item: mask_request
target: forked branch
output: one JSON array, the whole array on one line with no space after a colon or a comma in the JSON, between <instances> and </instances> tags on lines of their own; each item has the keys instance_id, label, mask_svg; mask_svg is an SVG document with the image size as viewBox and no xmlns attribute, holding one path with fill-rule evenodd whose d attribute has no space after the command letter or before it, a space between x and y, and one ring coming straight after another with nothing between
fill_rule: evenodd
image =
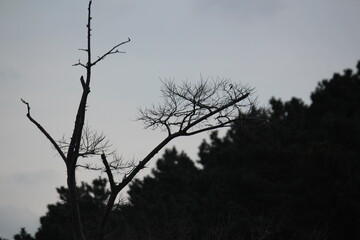
<instances>
[{"instance_id":1,"label":"forked branch","mask_svg":"<svg viewBox=\"0 0 360 240\"><path fill-rule=\"evenodd\" d=\"M88 7L88 19L86 27L87 29L87 48L81 48L78 50L86 52L88 57L87 62L87 64L82 63L79 58L77 63L73 64L73 66L81 66L87 69L88 77L90 72L91 67L95 65L99 62L103 60L107 56L113 54L122 53L126 53L124 52L119 50L118 48L123 45L131 41L130 38L116 45L106 52L103 55L99 56L97 60L93 62L91 57L92 53L91 48L91 30L92 32L91 23L92 18L91 16L91 12L92 0L89 0ZM89 80L89 78L86 79Z\"/></svg>"}]
</instances>

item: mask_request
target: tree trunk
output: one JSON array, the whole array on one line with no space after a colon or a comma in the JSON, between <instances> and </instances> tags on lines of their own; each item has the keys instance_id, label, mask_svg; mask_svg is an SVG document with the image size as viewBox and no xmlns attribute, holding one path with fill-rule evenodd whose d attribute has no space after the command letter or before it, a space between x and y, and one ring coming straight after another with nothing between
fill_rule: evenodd
<instances>
[{"instance_id":1,"label":"tree trunk","mask_svg":"<svg viewBox=\"0 0 360 240\"><path fill-rule=\"evenodd\" d=\"M76 240L86 240L85 235L84 235L82 226L80 214L79 203L77 193L76 185L75 172L70 170L68 170L67 176L67 183L69 191L69 199L71 207L71 212L73 224L73 228L74 234Z\"/></svg>"},{"instance_id":2,"label":"tree trunk","mask_svg":"<svg viewBox=\"0 0 360 240\"><path fill-rule=\"evenodd\" d=\"M104 239L105 231L105 227L109 216L114 205L114 203L116 199L117 193L112 193L110 196L104 212L102 218L101 216L100 222L98 227L97 238L95 239L99 240L103 240Z\"/></svg>"}]
</instances>

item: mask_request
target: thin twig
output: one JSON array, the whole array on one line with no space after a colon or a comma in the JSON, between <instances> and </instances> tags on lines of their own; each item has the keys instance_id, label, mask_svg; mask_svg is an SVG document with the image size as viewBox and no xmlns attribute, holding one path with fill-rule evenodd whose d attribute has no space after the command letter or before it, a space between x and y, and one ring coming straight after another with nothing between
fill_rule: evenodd
<instances>
[{"instance_id":1,"label":"thin twig","mask_svg":"<svg viewBox=\"0 0 360 240\"><path fill-rule=\"evenodd\" d=\"M79 58L78 63L71 65L74 66L81 66L85 68L87 67L82 63L81 62Z\"/></svg>"}]
</instances>

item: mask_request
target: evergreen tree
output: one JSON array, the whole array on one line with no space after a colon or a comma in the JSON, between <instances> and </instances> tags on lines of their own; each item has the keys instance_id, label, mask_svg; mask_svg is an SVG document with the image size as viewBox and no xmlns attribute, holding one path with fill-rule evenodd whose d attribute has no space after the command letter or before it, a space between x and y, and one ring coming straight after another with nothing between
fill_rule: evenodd
<instances>
[{"instance_id":1,"label":"evergreen tree","mask_svg":"<svg viewBox=\"0 0 360 240\"><path fill-rule=\"evenodd\" d=\"M60 202L48 205L48 211L45 216L41 217L40 220L41 225L36 234L36 240L70 240L74 239L72 229L72 221L71 221L68 189L64 187L61 187L56 189L59 195ZM88 239L93 239L95 229L99 220L99 214L105 206L105 202L107 199L109 192L106 188L107 180L100 178L93 180L92 185L83 182L78 189L78 196L80 204L80 208L82 209L83 219L89 219L89 221L84 222L84 229Z\"/></svg>"},{"instance_id":2,"label":"evergreen tree","mask_svg":"<svg viewBox=\"0 0 360 240\"><path fill-rule=\"evenodd\" d=\"M159 162L152 176L136 182L130 187L131 213L142 216L141 220L132 225L137 230L140 225L148 230L140 233L137 239L143 239L150 234L158 239L247 239L306 239L317 236L317 239L355 239L360 233L357 227L360 223L360 167L359 160L360 152L359 131L360 113L360 62L355 73L347 69L343 75L335 74L332 79L321 81L311 96L312 102L308 107L301 99L293 98L286 103L274 98L270 100L270 110L254 109L246 119L258 119L241 126L235 125L224 138L219 138L215 132L211 136L211 141L202 143L199 150L199 163L202 169L196 169L189 159L181 160L185 163L180 164L180 158L174 150L167 152ZM172 224L174 218L191 222L188 233L182 238L172 229L180 223ZM185 170L191 165L191 171Z\"/></svg>"},{"instance_id":3,"label":"evergreen tree","mask_svg":"<svg viewBox=\"0 0 360 240\"><path fill-rule=\"evenodd\" d=\"M25 228L21 228L20 233L15 235L14 236L14 240L34 240L34 238L28 233L27 232Z\"/></svg>"},{"instance_id":4,"label":"evergreen tree","mask_svg":"<svg viewBox=\"0 0 360 240\"><path fill-rule=\"evenodd\" d=\"M201 202L197 201L200 197L195 185L195 179L199 172L192 161L183 152L179 154L175 148L170 150L166 150L162 158L158 160L156 169L152 170L152 176L148 176L141 180L136 180L131 186L129 192L129 200L132 206L131 213L133 216L133 221L140 224L133 224L134 229L137 233L137 239L146 239L150 238L157 239L188 239L190 232L194 230L196 216L201 212Z\"/></svg>"}]
</instances>

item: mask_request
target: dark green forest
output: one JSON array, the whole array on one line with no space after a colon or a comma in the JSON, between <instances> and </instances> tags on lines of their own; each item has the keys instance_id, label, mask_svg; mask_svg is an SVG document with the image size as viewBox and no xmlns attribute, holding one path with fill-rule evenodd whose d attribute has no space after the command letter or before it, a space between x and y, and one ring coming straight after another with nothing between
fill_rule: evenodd
<instances>
[{"instance_id":1,"label":"dark green forest","mask_svg":"<svg viewBox=\"0 0 360 240\"><path fill-rule=\"evenodd\" d=\"M351 240L360 239L360 61L355 72L347 69L341 74L334 74L331 79L319 82L316 88L311 94L311 104L305 104L301 99L295 98L285 102L275 98L270 99L268 109L255 108L248 114L238 117L244 119L241 125L235 125L229 129L224 137L219 137L216 131L212 133L209 141L205 141L199 146L198 159L191 159L183 152L178 152L175 148L166 150L149 176L134 181L129 188L127 202L119 204L114 210L107 227L108 240L185 240L189 239L200 240L326 240ZM48 205L48 213L40 219L41 225L33 238L23 229L14 237L15 240L72 240L72 227L66 187L57 188L59 195L59 202ZM90 221L85 223L85 231L88 239L92 239L92 234L109 193L106 179L94 179L93 184L83 183L79 188L82 213L87 215L82 218Z\"/></svg>"}]
</instances>

